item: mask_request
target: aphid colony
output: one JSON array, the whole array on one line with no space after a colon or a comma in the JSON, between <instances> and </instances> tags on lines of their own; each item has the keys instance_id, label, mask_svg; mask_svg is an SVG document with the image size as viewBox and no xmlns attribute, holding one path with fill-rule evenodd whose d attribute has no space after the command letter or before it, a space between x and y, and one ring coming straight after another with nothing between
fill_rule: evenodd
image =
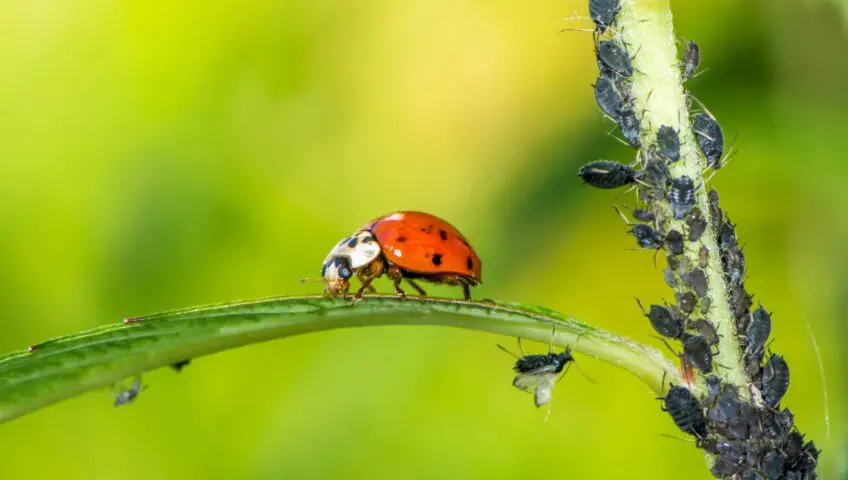
<instances>
[{"instance_id":1,"label":"aphid colony","mask_svg":"<svg viewBox=\"0 0 848 480\"><path fill-rule=\"evenodd\" d=\"M626 45L615 39L616 20L619 9L618 0L590 0L590 13L595 25L595 50L600 74L594 85L595 98L602 113L617 123L624 142L637 149L636 161L627 164L605 159L583 165L577 173L584 183L603 190L628 186L637 190L638 205L631 211L632 222L615 206L640 248L666 252L667 267L663 273L667 284L675 290L675 304L653 304L646 308L636 299L644 315L670 349L669 341L680 341L682 377L688 384L696 381L695 373L705 376L707 394L699 399L684 385L671 386L663 405L681 431L694 436L699 447L717 456L711 472L718 478L754 479L759 478L814 479L819 451L795 429L791 411L779 407L789 385L789 368L783 357L771 353L766 360L766 345L771 329L771 315L762 305L752 312L753 300L744 285L746 263L736 235L736 228L720 207L718 194L713 188L706 193L708 213L701 210L696 197L704 185L683 174L671 174L684 154L679 125L653 125L654 136L646 135L630 95L631 80L640 73ZM749 381L747 395L740 395L736 386L724 383L716 374L715 356L721 339L711 320L712 296L725 296L735 319L736 342L740 345ZM724 133L713 115L704 108L691 119L691 132L704 165L717 171L725 162ZM696 77L702 52L695 42L687 42L681 63L681 76L683 81ZM724 291L711 284L707 272L720 267L724 282ZM718 251L712 251L701 239L709 228L718 241ZM600 39L608 33L612 38Z\"/></svg>"}]
</instances>

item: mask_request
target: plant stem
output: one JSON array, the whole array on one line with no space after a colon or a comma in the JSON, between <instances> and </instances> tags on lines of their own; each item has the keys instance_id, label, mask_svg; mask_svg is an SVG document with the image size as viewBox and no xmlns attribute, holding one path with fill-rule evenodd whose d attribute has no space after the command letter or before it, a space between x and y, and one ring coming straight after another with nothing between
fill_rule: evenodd
<instances>
[{"instance_id":1,"label":"plant stem","mask_svg":"<svg viewBox=\"0 0 848 480\"><path fill-rule=\"evenodd\" d=\"M656 132L663 125L673 126L680 134L681 160L668 165L673 178L688 175L695 183L695 207L699 208L708 226L699 242L685 242L684 261L693 266L698 264L701 245L707 246L710 253L708 265L704 270L708 281L708 296L711 302L708 318L716 328L720 338L718 353L713 360L717 373L725 382L744 387L748 383L737 340L735 319L728 302L726 286L719 256L718 233L713 229L703 175L707 168L706 162L697 147L690 123L687 96L683 88L671 13L668 0L622 0L618 21L617 36L635 56L632 63L638 71L632 77L631 93L637 114L642 116L642 140L645 145L656 142ZM686 232L684 220L674 220L664 202L657 202L664 210L665 215L660 230L664 237L671 228ZM739 389L747 397L747 389Z\"/></svg>"},{"instance_id":2,"label":"plant stem","mask_svg":"<svg viewBox=\"0 0 848 480\"><path fill-rule=\"evenodd\" d=\"M341 328L388 325L437 325L484 331L548 343L556 325L553 344L561 347L570 346L577 352L612 364L631 372L658 393L662 393L664 381L678 381L678 373L675 367L655 349L612 334L545 308L513 303L468 302L433 298L399 298L392 296L368 296L353 309L348 300L315 296L283 297L187 309L125 320L124 324L107 326L33 345L32 351L14 352L0 357L0 423L78 394L108 386L122 379L188 359L254 343L301 334Z\"/></svg>"}]
</instances>

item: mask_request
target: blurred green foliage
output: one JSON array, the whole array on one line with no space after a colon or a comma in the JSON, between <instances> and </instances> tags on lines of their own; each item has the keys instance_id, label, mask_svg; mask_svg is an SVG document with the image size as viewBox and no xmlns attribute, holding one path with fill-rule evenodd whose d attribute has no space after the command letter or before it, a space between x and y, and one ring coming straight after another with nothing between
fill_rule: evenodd
<instances>
[{"instance_id":1,"label":"blurred green foliage","mask_svg":"<svg viewBox=\"0 0 848 480\"><path fill-rule=\"evenodd\" d=\"M583 188L574 176L580 163L601 157L627 161L634 153L603 134L614 128L597 113L590 86L596 73L589 33L557 31L587 23L559 19L586 11L585 1L567 1L247 2L61 0L0 3L0 159L0 260L0 351L10 351L55 336L137 315L195 304L321 290L298 279L317 275L322 258L337 240L376 215L399 209L429 210L462 228L485 261L483 296L543 304L644 342L656 343L631 297L657 301L670 293L647 252L638 252L609 205L616 194ZM690 443L658 436L678 433L647 387L625 373L584 357L577 360L598 385L574 373L558 385L549 422L528 396L511 387L510 358L493 346L506 339L451 329L395 327L340 331L273 342L196 360L180 374L166 369L145 376L148 388L131 407L114 409L105 390L65 402L0 427L0 478L376 478L677 477L710 478L702 456ZM821 472L831 477L844 466L846 349L848 206L846 25L835 3L722 1L673 4L678 34L700 43L707 72L686 85L716 114L740 154L713 179L746 249L749 291L774 314L773 349L785 355L793 372L787 402L802 430L824 450ZM826 437L822 381L805 322L817 334L829 390L831 434Z\"/></svg>"}]
</instances>

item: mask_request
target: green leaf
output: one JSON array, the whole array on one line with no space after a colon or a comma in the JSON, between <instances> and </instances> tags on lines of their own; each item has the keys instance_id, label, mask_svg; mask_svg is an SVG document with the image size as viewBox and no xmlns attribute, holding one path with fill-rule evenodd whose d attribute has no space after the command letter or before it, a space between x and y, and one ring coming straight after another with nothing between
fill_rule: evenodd
<instances>
[{"instance_id":1,"label":"green leaf","mask_svg":"<svg viewBox=\"0 0 848 480\"><path fill-rule=\"evenodd\" d=\"M515 303L471 302L430 298L399 298L392 296L367 296L354 308L349 300L313 296L302 297L282 297L193 308L128 319L122 324L110 325L50 340L31 347L31 351L18 351L0 357L0 422L4 422L46 406L85 392L109 386L122 379L188 359L254 343L296 335L340 328L388 325L437 325L479 330L549 343L555 325L554 345L573 346L574 351L597 358L630 371L658 393L662 392L664 380L677 381L679 375L673 364L654 349L604 331L546 308Z\"/></svg>"}]
</instances>

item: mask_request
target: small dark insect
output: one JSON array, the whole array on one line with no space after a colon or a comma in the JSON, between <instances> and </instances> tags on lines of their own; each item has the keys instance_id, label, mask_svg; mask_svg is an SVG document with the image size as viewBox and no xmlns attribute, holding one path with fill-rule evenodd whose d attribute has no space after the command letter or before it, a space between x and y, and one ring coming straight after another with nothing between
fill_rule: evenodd
<instances>
[{"instance_id":1,"label":"small dark insect","mask_svg":"<svg viewBox=\"0 0 848 480\"><path fill-rule=\"evenodd\" d=\"M727 280L730 287L741 285L745 274L745 257L740 248L733 246L722 253L722 260L725 270Z\"/></svg>"},{"instance_id":2,"label":"small dark insect","mask_svg":"<svg viewBox=\"0 0 848 480\"><path fill-rule=\"evenodd\" d=\"M707 268L709 260L709 248L703 245L699 251L699 266L703 269Z\"/></svg>"},{"instance_id":3,"label":"small dark insect","mask_svg":"<svg viewBox=\"0 0 848 480\"><path fill-rule=\"evenodd\" d=\"M684 330L683 323L683 319L678 316L673 315L669 309L663 306L652 304L649 311L645 310L640 300L637 297L636 301L646 317L649 319L652 326L660 335L670 338L678 338L682 335Z\"/></svg>"},{"instance_id":4,"label":"small dark insect","mask_svg":"<svg viewBox=\"0 0 848 480\"><path fill-rule=\"evenodd\" d=\"M765 477L761 476L757 471L753 470L747 470L742 473L741 480L766 480Z\"/></svg>"},{"instance_id":5,"label":"small dark insect","mask_svg":"<svg viewBox=\"0 0 848 480\"><path fill-rule=\"evenodd\" d=\"M729 420L727 429L730 437L735 440L745 440L748 436L748 425L745 419L741 417L736 417Z\"/></svg>"},{"instance_id":6,"label":"small dark insect","mask_svg":"<svg viewBox=\"0 0 848 480\"><path fill-rule=\"evenodd\" d=\"M723 221L723 213L720 207L719 200L719 193L712 187L708 193L709 207L713 231L718 232Z\"/></svg>"},{"instance_id":7,"label":"small dark insect","mask_svg":"<svg viewBox=\"0 0 848 480\"><path fill-rule=\"evenodd\" d=\"M705 338L701 336L688 334L684 334L682 338L683 344L683 355L686 360L697 368L705 375L712 372L712 358L713 354L709 344Z\"/></svg>"},{"instance_id":8,"label":"small dark insect","mask_svg":"<svg viewBox=\"0 0 848 480\"><path fill-rule=\"evenodd\" d=\"M738 248L738 240L735 231L735 227L729 220L722 224L719 235L719 248L723 251L728 251L731 249Z\"/></svg>"},{"instance_id":9,"label":"small dark insect","mask_svg":"<svg viewBox=\"0 0 848 480\"><path fill-rule=\"evenodd\" d=\"M600 70L603 72L615 73L623 77L631 77L634 70L629 56L625 49L609 39L598 42L596 46L596 54Z\"/></svg>"},{"instance_id":10,"label":"small dark insect","mask_svg":"<svg viewBox=\"0 0 848 480\"><path fill-rule=\"evenodd\" d=\"M658 129L656 136L656 142L659 147L661 153L672 162L677 162L680 158L680 140L678 132L670 126L664 125Z\"/></svg>"},{"instance_id":11,"label":"small dark insect","mask_svg":"<svg viewBox=\"0 0 848 480\"><path fill-rule=\"evenodd\" d=\"M790 373L789 368L785 360L780 355L772 354L763 368L762 380L763 386L763 400L767 406L774 408L778 405L788 389L790 381Z\"/></svg>"},{"instance_id":12,"label":"small dark insect","mask_svg":"<svg viewBox=\"0 0 848 480\"><path fill-rule=\"evenodd\" d=\"M755 354L762 353L771 331L771 321L770 314L761 306L752 314L752 318L746 331L748 342L746 349L749 354Z\"/></svg>"},{"instance_id":13,"label":"small dark insect","mask_svg":"<svg viewBox=\"0 0 848 480\"><path fill-rule=\"evenodd\" d=\"M630 232L635 236L640 247L648 249L658 249L662 247L662 235L650 226L645 224L635 224Z\"/></svg>"},{"instance_id":14,"label":"small dark insect","mask_svg":"<svg viewBox=\"0 0 848 480\"><path fill-rule=\"evenodd\" d=\"M743 323L747 328L748 314L749 310L753 303L752 298L746 291L743 286L739 285L734 288L731 292L730 299L731 306L734 312L734 316L738 319L743 319Z\"/></svg>"},{"instance_id":15,"label":"small dark insect","mask_svg":"<svg viewBox=\"0 0 848 480\"><path fill-rule=\"evenodd\" d=\"M673 270L678 270L680 266L680 258L669 253L666 257L667 263L669 268Z\"/></svg>"},{"instance_id":16,"label":"small dark insect","mask_svg":"<svg viewBox=\"0 0 848 480\"><path fill-rule=\"evenodd\" d=\"M706 315L709 311L711 304L712 301L710 297L705 297L701 299L701 306L700 310L703 315Z\"/></svg>"},{"instance_id":17,"label":"small dark insect","mask_svg":"<svg viewBox=\"0 0 848 480\"><path fill-rule=\"evenodd\" d=\"M711 407L721 392L721 379L714 375L710 375L705 378L705 382L707 393L702 402L705 407Z\"/></svg>"},{"instance_id":18,"label":"small dark insect","mask_svg":"<svg viewBox=\"0 0 848 480\"><path fill-rule=\"evenodd\" d=\"M599 106L604 113L615 119L619 117L620 113L625 107L625 103L623 98L616 88L612 79L602 74L598 79L594 86L595 98Z\"/></svg>"},{"instance_id":19,"label":"small dark insect","mask_svg":"<svg viewBox=\"0 0 848 480\"><path fill-rule=\"evenodd\" d=\"M692 128L695 135L697 144L705 156L710 167L717 169L721 167L721 160L724 150L724 139L722 130L719 124L713 117L699 113L695 117Z\"/></svg>"},{"instance_id":20,"label":"small dark insect","mask_svg":"<svg viewBox=\"0 0 848 480\"><path fill-rule=\"evenodd\" d=\"M666 268L664 271L664 279L667 284L670 288L676 288L678 284L677 278L675 272L670 268Z\"/></svg>"},{"instance_id":21,"label":"small dark insect","mask_svg":"<svg viewBox=\"0 0 848 480\"><path fill-rule=\"evenodd\" d=\"M687 219L687 224L689 228L688 237L689 241L694 242L700 239L707 227L707 221L702 217L700 209L694 208L691 215Z\"/></svg>"},{"instance_id":22,"label":"small dark insect","mask_svg":"<svg viewBox=\"0 0 848 480\"><path fill-rule=\"evenodd\" d=\"M689 79L693 78L700 63L700 48L694 41L689 41L686 47L683 58L683 75L684 79Z\"/></svg>"},{"instance_id":23,"label":"small dark insect","mask_svg":"<svg viewBox=\"0 0 848 480\"><path fill-rule=\"evenodd\" d=\"M715 327L712 323L705 319L699 319L692 323L691 328L695 329L707 342L710 345L714 345L719 342L719 338Z\"/></svg>"},{"instance_id":24,"label":"small dark insect","mask_svg":"<svg viewBox=\"0 0 848 480\"><path fill-rule=\"evenodd\" d=\"M763 456L761 468L764 475L770 480L774 479L775 480L782 478L787 459L786 455L778 450L773 450L768 452Z\"/></svg>"},{"instance_id":25,"label":"small dark insect","mask_svg":"<svg viewBox=\"0 0 848 480\"><path fill-rule=\"evenodd\" d=\"M696 268L687 275L687 279L688 283L697 295L699 297L706 297L708 284L707 283L707 278L705 272L701 268Z\"/></svg>"},{"instance_id":26,"label":"small dark insect","mask_svg":"<svg viewBox=\"0 0 848 480\"><path fill-rule=\"evenodd\" d=\"M716 421L727 422L732 418L738 417L740 414L740 404L738 396L738 392L735 386L726 384L716 406Z\"/></svg>"},{"instance_id":27,"label":"small dark insect","mask_svg":"<svg viewBox=\"0 0 848 480\"><path fill-rule=\"evenodd\" d=\"M683 220L687 214L691 211L694 205L695 186L691 178L685 175L672 180L671 190L669 196L669 207L675 220Z\"/></svg>"},{"instance_id":28,"label":"small dark insect","mask_svg":"<svg viewBox=\"0 0 848 480\"><path fill-rule=\"evenodd\" d=\"M683 236L679 231L675 230L671 230L666 237L666 243L670 251L675 255L682 255L684 248L684 240Z\"/></svg>"},{"instance_id":29,"label":"small dark insect","mask_svg":"<svg viewBox=\"0 0 848 480\"><path fill-rule=\"evenodd\" d=\"M711 473L717 478L724 478L735 475L741 472L743 468L744 459L744 449L740 446L741 453L737 455L735 451L732 453L726 453L717 457L715 462L711 468Z\"/></svg>"},{"instance_id":30,"label":"small dark insect","mask_svg":"<svg viewBox=\"0 0 848 480\"><path fill-rule=\"evenodd\" d=\"M635 182L635 173L632 167L614 161L606 160L598 160L583 165L578 172L578 176L582 179L584 183L600 189L611 189L618 188Z\"/></svg>"},{"instance_id":31,"label":"small dark insect","mask_svg":"<svg viewBox=\"0 0 848 480\"><path fill-rule=\"evenodd\" d=\"M615 23L616 17L620 9L619 0L589 0L589 8L590 16L594 23L599 34L603 34L607 29Z\"/></svg>"},{"instance_id":32,"label":"small dark insect","mask_svg":"<svg viewBox=\"0 0 848 480\"><path fill-rule=\"evenodd\" d=\"M186 359L175 363L171 365L172 368L178 372L181 372L183 368L184 368L189 365L191 361L190 359Z\"/></svg>"},{"instance_id":33,"label":"small dark insect","mask_svg":"<svg viewBox=\"0 0 848 480\"><path fill-rule=\"evenodd\" d=\"M652 211L644 209L635 209L632 213L633 218L640 221L645 222L653 222L656 218L655 214Z\"/></svg>"},{"instance_id":34,"label":"small dark insect","mask_svg":"<svg viewBox=\"0 0 848 480\"><path fill-rule=\"evenodd\" d=\"M778 427L781 434L788 433L790 432L794 424L794 416L790 410L787 408L781 411L776 417L776 422Z\"/></svg>"},{"instance_id":35,"label":"small dark insect","mask_svg":"<svg viewBox=\"0 0 848 480\"><path fill-rule=\"evenodd\" d=\"M130 403L147 387L142 385L141 380L141 375L138 375L134 380L132 384L127 388L120 387L119 389L111 394L114 399L114 406L117 407Z\"/></svg>"},{"instance_id":36,"label":"small dark insect","mask_svg":"<svg viewBox=\"0 0 848 480\"><path fill-rule=\"evenodd\" d=\"M618 118L618 123L621 134L629 144L635 148L639 148L641 145L640 135L641 131L640 121L633 110L629 109L624 109Z\"/></svg>"},{"instance_id":37,"label":"small dark insect","mask_svg":"<svg viewBox=\"0 0 848 480\"><path fill-rule=\"evenodd\" d=\"M676 297L678 305L681 311L688 315L692 313L696 306L698 301L696 296L693 292L689 291L684 293L677 293Z\"/></svg>"},{"instance_id":38,"label":"small dark insect","mask_svg":"<svg viewBox=\"0 0 848 480\"><path fill-rule=\"evenodd\" d=\"M649 148L639 151L644 157L644 168L640 174L638 174L638 179L654 187L663 188L669 184L670 174L666 163L659 154L656 146L652 144L647 147Z\"/></svg>"},{"instance_id":39,"label":"small dark insect","mask_svg":"<svg viewBox=\"0 0 848 480\"><path fill-rule=\"evenodd\" d=\"M697 398L687 388L672 385L665 398L665 410L669 412L674 422L683 432L697 436L702 438L707 436L707 428L701 405Z\"/></svg>"},{"instance_id":40,"label":"small dark insect","mask_svg":"<svg viewBox=\"0 0 848 480\"><path fill-rule=\"evenodd\" d=\"M552 335L548 354L526 354L519 337L518 341L521 356L515 354L499 344L500 349L512 355L517 359L512 369L518 374L514 377L513 386L523 391L534 394L534 398L537 408L549 403L552 398L552 391L560 373L564 376L574 359L571 353L571 348L567 348L562 352L554 354L553 347L553 335Z\"/></svg>"}]
</instances>

